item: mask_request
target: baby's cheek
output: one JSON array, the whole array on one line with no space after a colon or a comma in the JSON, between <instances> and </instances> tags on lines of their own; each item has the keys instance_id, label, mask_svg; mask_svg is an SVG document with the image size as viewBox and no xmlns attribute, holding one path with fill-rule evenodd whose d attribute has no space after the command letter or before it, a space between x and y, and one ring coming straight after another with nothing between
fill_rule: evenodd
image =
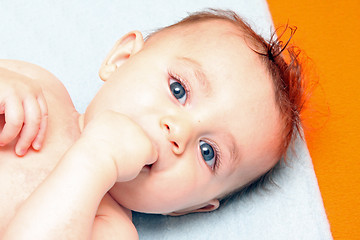
<instances>
[{"instance_id":1,"label":"baby's cheek","mask_svg":"<svg viewBox=\"0 0 360 240\"><path fill-rule=\"evenodd\" d=\"M191 169L187 168L174 168L174 171L169 171L163 174L163 175L158 182L159 188L161 184L162 193L166 198L171 199L176 202L183 201L186 199L191 198L194 194L199 189L198 185L202 181L198 179L198 175Z\"/></svg>"}]
</instances>

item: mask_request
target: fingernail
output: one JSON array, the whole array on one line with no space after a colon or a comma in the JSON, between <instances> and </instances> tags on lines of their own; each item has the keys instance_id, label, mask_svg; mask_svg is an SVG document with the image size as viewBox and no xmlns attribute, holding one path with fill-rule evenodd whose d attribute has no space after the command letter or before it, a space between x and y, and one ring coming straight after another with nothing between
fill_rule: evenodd
<instances>
[{"instance_id":1,"label":"fingernail","mask_svg":"<svg viewBox=\"0 0 360 240\"><path fill-rule=\"evenodd\" d=\"M20 156L24 156L26 152L26 149L17 149L16 152L17 155Z\"/></svg>"},{"instance_id":2,"label":"fingernail","mask_svg":"<svg viewBox=\"0 0 360 240\"><path fill-rule=\"evenodd\" d=\"M37 143L33 143L32 146L35 150L40 150L41 146L41 144Z\"/></svg>"}]
</instances>

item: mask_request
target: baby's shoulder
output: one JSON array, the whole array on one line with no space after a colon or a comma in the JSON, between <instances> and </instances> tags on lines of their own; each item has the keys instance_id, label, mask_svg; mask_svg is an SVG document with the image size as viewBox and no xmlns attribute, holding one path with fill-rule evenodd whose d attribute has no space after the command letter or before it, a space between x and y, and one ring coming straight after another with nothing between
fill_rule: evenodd
<instances>
[{"instance_id":1,"label":"baby's shoulder","mask_svg":"<svg viewBox=\"0 0 360 240\"><path fill-rule=\"evenodd\" d=\"M51 73L45 69L37 65L27 62L16 60L0 59L0 67L24 76L30 80L36 82L42 89L45 98L47 102L48 108L57 109L65 109L69 112L74 112L75 110L73 103L69 94L67 90L60 80ZM62 111L54 111L58 113L62 113Z\"/></svg>"},{"instance_id":2,"label":"baby's shoulder","mask_svg":"<svg viewBox=\"0 0 360 240\"><path fill-rule=\"evenodd\" d=\"M70 100L70 97L66 89L59 79L58 79L51 73L45 69L35 64L19 60L0 59L0 67L25 76L34 81L38 83L42 87L43 91L47 92L58 97L67 98L65 99Z\"/></svg>"},{"instance_id":3,"label":"baby's shoulder","mask_svg":"<svg viewBox=\"0 0 360 240\"><path fill-rule=\"evenodd\" d=\"M33 79L45 79L54 80L58 81L55 76L45 69L35 64L19 60L5 59L0 59L0 68L4 68L9 70L26 76Z\"/></svg>"}]
</instances>

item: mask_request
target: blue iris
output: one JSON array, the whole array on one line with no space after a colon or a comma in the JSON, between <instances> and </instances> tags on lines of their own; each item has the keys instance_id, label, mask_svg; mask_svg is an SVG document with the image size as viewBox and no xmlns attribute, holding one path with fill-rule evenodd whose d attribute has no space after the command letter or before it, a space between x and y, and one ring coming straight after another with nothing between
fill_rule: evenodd
<instances>
[{"instance_id":1,"label":"blue iris","mask_svg":"<svg viewBox=\"0 0 360 240\"><path fill-rule=\"evenodd\" d=\"M182 84L178 81L171 79L170 82L170 89L173 95L181 104L185 104L186 100L186 91Z\"/></svg>"},{"instance_id":2,"label":"blue iris","mask_svg":"<svg viewBox=\"0 0 360 240\"><path fill-rule=\"evenodd\" d=\"M215 152L212 146L206 142L204 141L200 141L200 148L201 154L203 158L209 166L213 166L215 162Z\"/></svg>"}]
</instances>

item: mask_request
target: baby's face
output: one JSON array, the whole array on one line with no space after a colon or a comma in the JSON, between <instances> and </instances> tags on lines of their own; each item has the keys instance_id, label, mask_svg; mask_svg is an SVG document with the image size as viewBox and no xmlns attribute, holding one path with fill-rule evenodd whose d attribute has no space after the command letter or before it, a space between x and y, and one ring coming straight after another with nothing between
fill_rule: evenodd
<instances>
[{"instance_id":1,"label":"baby's face","mask_svg":"<svg viewBox=\"0 0 360 240\"><path fill-rule=\"evenodd\" d=\"M242 35L226 22L212 21L189 26L175 28L158 33L146 43L144 48L121 65L105 83L86 111L85 121L89 121L93 115L107 108L127 115L139 124L149 136L158 150L159 158L150 168L144 168L135 180L127 182L117 183L111 191L112 196L125 207L137 211L152 213L166 213L190 208L220 197L244 185L265 173L277 162L276 152L279 141L280 119L275 102L272 81L257 56L244 41Z\"/></svg>"}]
</instances>

